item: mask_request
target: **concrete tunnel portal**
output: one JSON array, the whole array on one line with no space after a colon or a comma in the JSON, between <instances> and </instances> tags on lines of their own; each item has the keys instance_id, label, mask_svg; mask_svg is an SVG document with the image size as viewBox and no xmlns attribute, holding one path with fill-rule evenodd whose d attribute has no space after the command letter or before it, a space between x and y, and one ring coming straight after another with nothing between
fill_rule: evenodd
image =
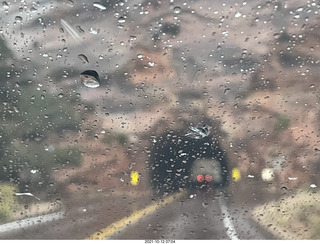
<instances>
[{"instance_id":1,"label":"concrete tunnel portal","mask_svg":"<svg viewBox=\"0 0 320 244\"><path fill-rule=\"evenodd\" d=\"M181 188L186 189L197 187L199 182L196 182L192 176L193 167L195 162L203 159L208 161L217 162L220 168L218 172L221 172L220 181L212 181L209 185L216 188L221 188L227 185L229 180L229 175L228 162L225 151L221 147L219 141L212 135L199 139L191 138L186 135L185 131L166 131L156 138L155 138L151 152L150 165L149 164L150 174L151 186L155 192L161 193L168 192L173 192L177 191Z\"/></svg>"}]
</instances>

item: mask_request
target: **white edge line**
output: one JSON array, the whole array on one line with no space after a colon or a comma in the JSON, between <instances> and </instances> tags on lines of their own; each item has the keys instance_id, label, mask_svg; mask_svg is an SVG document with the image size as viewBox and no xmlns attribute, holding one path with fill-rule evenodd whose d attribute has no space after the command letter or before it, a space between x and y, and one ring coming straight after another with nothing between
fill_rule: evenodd
<instances>
[{"instance_id":1,"label":"white edge line","mask_svg":"<svg viewBox=\"0 0 320 244\"><path fill-rule=\"evenodd\" d=\"M0 234L8 232L13 231L20 229L29 227L33 227L33 226L49 222L54 221L61 219L65 217L65 212L57 212L55 213L47 214L20 220L0 225Z\"/></svg>"},{"instance_id":2,"label":"white edge line","mask_svg":"<svg viewBox=\"0 0 320 244\"><path fill-rule=\"evenodd\" d=\"M221 210L223 217L223 221L224 225L227 230L226 232L228 236L231 240L239 240L237 233L233 224L231 220L231 215L230 217L229 211L226 205L224 199L223 201L223 196L220 196L219 198L219 202Z\"/></svg>"}]
</instances>

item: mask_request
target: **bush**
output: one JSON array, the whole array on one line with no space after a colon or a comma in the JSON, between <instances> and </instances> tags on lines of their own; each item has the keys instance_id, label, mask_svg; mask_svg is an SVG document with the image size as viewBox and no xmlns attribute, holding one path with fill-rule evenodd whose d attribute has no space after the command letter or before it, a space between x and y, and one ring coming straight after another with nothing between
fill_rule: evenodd
<instances>
[{"instance_id":1,"label":"bush","mask_svg":"<svg viewBox=\"0 0 320 244\"><path fill-rule=\"evenodd\" d=\"M288 128L290 124L290 120L287 116L283 115L278 115L276 119L277 119L276 124L275 122L274 131L276 132L280 132L278 131L284 130Z\"/></svg>"},{"instance_id":2,"label":"bush","mask_svg":"<svg viewBox=\"0 0 320 244\"><path fill-rule=\"evenodd\" d=\"M67 166L77 166L81 165L82 161L82 157L80 149L76 147L74 147L68 146L70 147L63 148L59 148L55 150L55 163L59 164L63 164Z\"/></svg>"},{"instance_id":3,"label":"bush","mask_svg":"<svg viewBox=\"0 0 320 244\"><path fill-rule=\"evenodd\" d=\"M14 197L14 193L16 192L17 188L14 186L8 183L0 183L0 221L3 221L11 217L11 216L13 212L17 206L17 203Z\"/></svg>"},{"instance_id":4,"label":"bush","mask_svg":"<svg viewBox=\"0 0 320 244\"><path fill-rule=\"evenodd\" d=\"M124 145L127 141L128 139L126 134L122 133L110 133L106 134L102 139L102 142L106 144L118 143L122 145Z\"/></svg>"}]
</instances>

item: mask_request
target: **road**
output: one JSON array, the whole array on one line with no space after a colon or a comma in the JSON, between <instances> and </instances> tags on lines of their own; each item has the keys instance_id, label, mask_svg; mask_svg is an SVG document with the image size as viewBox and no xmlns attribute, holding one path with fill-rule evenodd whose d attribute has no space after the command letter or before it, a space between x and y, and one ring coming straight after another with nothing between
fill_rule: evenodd
<instances>
[{"instance_id":1,"label":"road","mask_svg":"<svg viewBox=\"0 0 320 244\"><path fill-rule=\"evenodd\" d=\"M212 191L206 192L198 192L194 194L188 193L178 200L162 208L158 211L142 219L133 225L129 225L126 229L110 237L110 239L141 239L156 240L160 239L189 240L199 239L204 240L236 240L240 239L251 240L257 239L261 240L266 239L274 239L274 237L259 227L250 217L250 209L247 205L245 208L233 205L229 206L227 198L222 194Z\"/></svg>"},{"instance_id":2,"label":"road","mask_svg":"<svg viewBox=\"0 0 320 244\"><path fill-rule=\"evenodd\" d=\"M0 233L0 239L92 239L137 240L156 240L163 239L186 240L200 239L205 240L235 240L239 239L252 240L275 239L272 235L257 225L250 217L250 211L254 205L250 204L242 204L229 202L224 193L211 190L204 192L192 192L188 191L179 193L175 195L170 195L158 200L154 197L152 202L148 197L144 197L142 201L136 202L139 197L118 197L124 199L123 204L117 204L114 198L109 198L93 199L90 201L79 204L69 204L65 212L65 217L52 220L51 222L38 220L38 224L22 226L20 221L21 228Z\"/></svg>"}]
</instances>

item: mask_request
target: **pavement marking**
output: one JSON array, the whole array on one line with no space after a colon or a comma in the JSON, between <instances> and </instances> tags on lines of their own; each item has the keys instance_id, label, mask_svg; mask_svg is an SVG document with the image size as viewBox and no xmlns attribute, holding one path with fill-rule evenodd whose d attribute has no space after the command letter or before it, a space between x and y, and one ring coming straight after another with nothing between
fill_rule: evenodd
<instances>
[{"instance_id":1,"label":"pavement marking","mask_svg":"<svg viewBox=\"0 0 320 244\"><path fill-rule=\"evenodd\" d=\"M137 222L142 218L147 216L151 214L160 208L182 197L186 194L186 191L182 191L175 194L169 196L161 200L156 203L150 205L143 209L133 212L130 216L126 217L123 218L118 221L99 231L86 238L86 240L99 240L108 239L118 232L124 229L129 225L131 225Z\"/></svg>"},{"instance_id":2,"label":"pavement marking","mask_svg":"<svg viewBox=\"0 0 320 244\"><path fill-rule=\"evenodd\" d=\"M0 234L3 233L7 232L21 229L29 227L33 227L33 226L49 222L54 221L61 219L65 217L65 212L57 212L55 213L47 214L20 220L0 225Z\"/></svg>"},{"instance_id":3,"label":"pavement marking","mask_svg":"<svg viewBox=\"0 0 320 244\"><path fill-rule=\"evenodd\" d=\"M233 224L231 218L230 214L222 195L222 196L219 197L219 202L223 218L223 221L225 228L228 230L226 231L228 236L231 240L239 240L237 233Z\"/></svg>"}]
</instances>

